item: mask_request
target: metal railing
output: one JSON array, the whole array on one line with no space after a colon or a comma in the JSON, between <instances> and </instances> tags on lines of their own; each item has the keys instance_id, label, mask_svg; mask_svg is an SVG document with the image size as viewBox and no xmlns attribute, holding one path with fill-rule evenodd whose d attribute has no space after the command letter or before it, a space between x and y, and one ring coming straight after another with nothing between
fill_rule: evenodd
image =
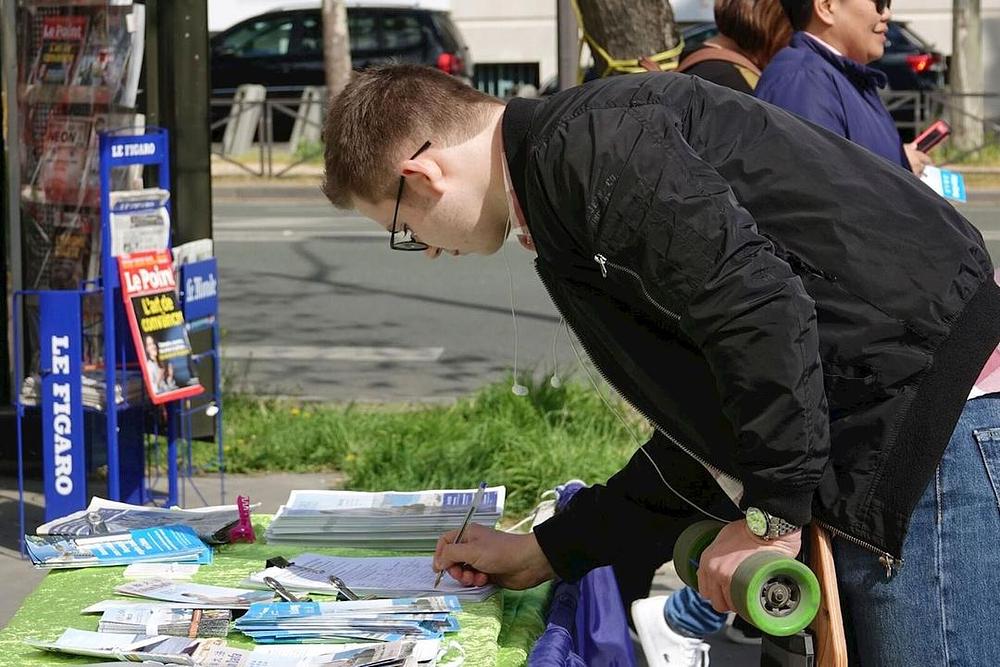
<instances>
[{"instance_id":1,"label":"metal railing","mask_svg":"<svg viewBox=\"0 0 1000 667\"><path fill-rule=\"evenodd\" d=\"M978 97L985 101L1000 99L1000 93L957 94L942 90L933 91L887 91L880 94L889 112L897 112L894 116L898 130L911 130L915 135L936 120L943 118L947 120L954 126L959 118L968 118L983 125L983 143L951 157L949 162L959 162L989 146L997 145L1000 140L1000 117L982 117L967 113L960 103L961 97Z\"/></svg>"},{"instance_id":2,"label":"metal railing","mask_svg":"<svg viewBox=\"0 0 1000 667\"><path fill-rule=\"evenodd\" d=\"M286 91L283 97L249 102L235 97L215 97L209 101L213 109L226 108L231 111L228 115L212 123L210 127L213 132L259 110L251 151L257 155L252 163L240 160L242 154L226 153L220 145L213 144L212 154L250 175L263 178L281 178L311 160L313 156L295 156L295 146L286 153L294 158L291 162L275 165L276 144L274 134L275 116L284 116L303 126L321 130L321 123L304 115L301 109L304 97L290 97ZM953 118L957 115L967 115L957 101L961 96L942 91L889 91L881 94L888 110L896 113L897 128L917 133L938 118ZM975 118L984 124L984 144L952 157L952 162L957 162L987 146L1000 143L1000 118ZM985 94L977 96L995 100L1000 94Z\"/></svg>"},{"instance_id":3,"label":"metal railing","mask_svg":"<svg viewBox=\"0 0 1000 667\"><path fill-rule=\"evenodd\" d=\"M275 165L276 144L274 131L275 115L288 117L294 122L321 131L321 123L303 115L300 108L303 102L301 97L249 101L231 98L212 98L209 103L212 109L225 108L231 110L228 115L211 123L210 128L211 132L256 115L256 130L250 152L257 154L253 164L240 159L245 151L226 151L224 144L213 143L212 154L227 163L235 166L249 175L265 178L280 178L312 159L311 155L295 156L295 147L291 146L288 154L294 157L290 163Z\"/></svg>"}]
</instances>

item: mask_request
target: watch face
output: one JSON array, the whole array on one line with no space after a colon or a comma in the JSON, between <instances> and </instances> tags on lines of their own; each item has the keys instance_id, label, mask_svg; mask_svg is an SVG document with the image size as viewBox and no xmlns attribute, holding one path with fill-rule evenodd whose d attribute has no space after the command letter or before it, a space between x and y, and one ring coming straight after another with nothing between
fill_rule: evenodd
<instances>
[{"instance_id":1,"label":"watch face","mask_svg":"<svg viewBox=\"0 0 1000 667\"><path fill-rule=\"evenodd\" d=\"M766 536L768 529L768 524L766 515L759 508L749 507L746 512L746 522L751 533L759 537Z\"/></svg>"}]
</instances>

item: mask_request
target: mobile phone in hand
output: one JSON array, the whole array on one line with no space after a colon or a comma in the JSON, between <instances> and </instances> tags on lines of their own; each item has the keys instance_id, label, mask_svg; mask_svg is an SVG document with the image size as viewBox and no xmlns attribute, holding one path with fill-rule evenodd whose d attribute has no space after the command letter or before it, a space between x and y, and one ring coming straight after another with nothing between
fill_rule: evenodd
<instances>
[{"instance_id":1,"label":"mobile phone in hand","mask_svg":"<svg viewBox=\"0 0 1000 667\"><path fill-rule=\"evenodd\" d=\"M918 135L915 140L917 150L926 153L950 135L951 129L948 123L942 120L938 120Z\"/></svg>"}]
</instances>

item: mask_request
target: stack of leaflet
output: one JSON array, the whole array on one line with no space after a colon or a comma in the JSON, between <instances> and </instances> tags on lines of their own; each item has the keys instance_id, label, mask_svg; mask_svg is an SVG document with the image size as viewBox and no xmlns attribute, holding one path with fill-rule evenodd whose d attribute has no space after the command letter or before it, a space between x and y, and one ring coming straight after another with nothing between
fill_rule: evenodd
<instances>
[{"instance_id":1,"label":"stack of leaflet","mask_svg":"<svg viewBox=\"0 0 1000 667\"><path fill-rule=\"evenodd\" d=\"M235 627L259 643L291 643L333 641L363 641L386 642L404 640L441 639L445 633L458 632L458 623L454 613L461 609L458 599L453 596L334 602L278 602L253 604L247 613L236 621Z\"/></svg>"},{"instance_id":2,"label":"stack of leaflet","mask_svg":"<svg viewBox=\"0 0 1000 667\"><path fill-rule=\"evenodd\" d=\"M293 490L286 504L281 507L267 530L267 543L293 543L320 546L352 547L418 551L432 551L441 533L459 528L477 490L461 490L431 490L415 492L387 492L313 491ZM488 487L471 521L492 528L503 515L505 487Z\"/></svg>"},{"instance_id":3,"label":"stack of leaflet","mask_svg":"<svg viewBox=\"0 0 1000 667\"><path fill-rule=\"evenodd\" d=\"M273 578L290 592L306 593L337 594L340 588L329 577L335 576L357 595L382 598L415 597L441 595L453 595L463 600L482 601L495 592L495 586L465 587L450 577L445 577L435 586L436 575L432 568L432 557L366 557L362 558L336 557L305 553L297 556L285 567L271 567L251 575L244 585L264 588L264 577Z\"/></svg>"},{"instance_id":4,"label":"stack of leaflet","mask_svg":"<svg viewBox=\"0 0 1000 667\"><path fill-rule=\"evenodd\" d=\"M129 662L154 661L154 664L197 664L192 661L192 654L213 644L225 644L220 639L190 639L178 637L152 636L141 634L118 634L87 631L69 628L65 630L56 641L45 641L34 639L26 639L25 643L38 649L56 653L114 659Z\"/></svg>"},{"instance_id":5,"label":"stack of leaflet","mask_svg":"<svg viewBox=\"0 0 1000 667\"><path fill-rule=\"evenodd\" d=\"M273 593L269 591L251 590L173 581L162 579L148 579L128 583L117 587L115 591L122 595L183 604L184 608L199 609L247 609L253 603L273 600Z\"/></svg>"},{"instance_id":6,"label":"stack of leaflet","mask_svg":"<svg viewBox=\"0 0 1000 667\"><path fill-rule=\"evenodd\" d=\"M310 647L286 645L267 647L278 650L266 651L261 647L250 651L236 648L216 646L206 651L195 653L194 664L203 665L245 667L413 667L436 664L436 650L428 660L421 661L419 643L404 641L377 644L325 646L318 651L309 651Z\"/></svg>"},{"instance_id":7,"label":"stack of leaflet","mask_svg":"<svg viewBox=\"0 0 1000 667\"><path fill-rule=\"evenodd\" d=\"M212 563L212 550L196 534L190 527L176 525L83 537L25 535L25 545L30 559L36 567L45 569L74 568L127 565L137 562L189 562L207 564Z\"/></svg>"},{"instance_id":8,"label":"stack of leaflet","mask_svg":"<svg viewBox=\"0 0 1000 667\"><path fill-rule=\"evenodd\" d=\"M104 612L99 622L98 632L107 633L143 634L188 637L225 637L228 633L232 617L229 609L175 609L142 605L117 606Z\"/></svg>"},{"instance_id":9,"label":"stack of leaflet","mask_svg":"<svg viewBox=\"0 0 1000 667\"><path fill-rule=\"evenodd\" d=\"M176 525L190 526L208 544L227 542L229 529L239 521L239 511L236 505L213 506L193 509L165 508L142 506L93 497L87 508L50 521L38 527L36 531L37 535L55 535L84 536L123 532L136 529Z\"/></svg>"}]
</instances>

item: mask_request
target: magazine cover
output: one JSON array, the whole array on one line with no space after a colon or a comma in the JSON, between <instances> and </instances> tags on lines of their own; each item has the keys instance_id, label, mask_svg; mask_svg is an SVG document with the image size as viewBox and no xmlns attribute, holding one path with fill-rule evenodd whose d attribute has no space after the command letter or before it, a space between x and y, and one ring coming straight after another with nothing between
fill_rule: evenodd
<instances>
[{"instance_id":1,"label":"magazine cover","mask_svg":"<svg viewBox=\"0 0 1000 667\"><path fill-rule=\"evenodd\" d=\"M84 203L92 153L94 118L85 116L51 115L48 120L43 140L43 150L32 183L34 191L43 191L47 203L74 204L79 205Z\"/></svg>"},{"instance_id":2,"label":"magazine cover","mask_svg":"<svg viewBox=\"0 0 1000 667\"><path fill-rule=\"evenodd\" d=\"M69 85L71 81L86 35L88 20L86 16L44 16L42 24L42 39L28 83L39 84Z\"/></svg>"},{"instance_id":3,"label":"magazine cover","mask_svg":"<svg viewBox=\"0 0 1000 667\"><path fill-rule=\"evenodd\" d=\"M109 88L116 92L121 85L130 54L130 35L126 22L126 14L101 8L94 12L86 42L78 61L72 82L74 85Z\"/></svg>"},{"instance_id":4,"label":"magazine cover","mask_svg":"<svg viewBox=\"0 0 1000 667\"><path fill-rule=\"evenodd\" d=\"M168 249L127 254L118 258L122 296L137 355L139 359L147 392L154 405L199 394L204 390L193 371L190 345L183 315L178 299L172 261Z\"/></svg>"}]
</instances>

